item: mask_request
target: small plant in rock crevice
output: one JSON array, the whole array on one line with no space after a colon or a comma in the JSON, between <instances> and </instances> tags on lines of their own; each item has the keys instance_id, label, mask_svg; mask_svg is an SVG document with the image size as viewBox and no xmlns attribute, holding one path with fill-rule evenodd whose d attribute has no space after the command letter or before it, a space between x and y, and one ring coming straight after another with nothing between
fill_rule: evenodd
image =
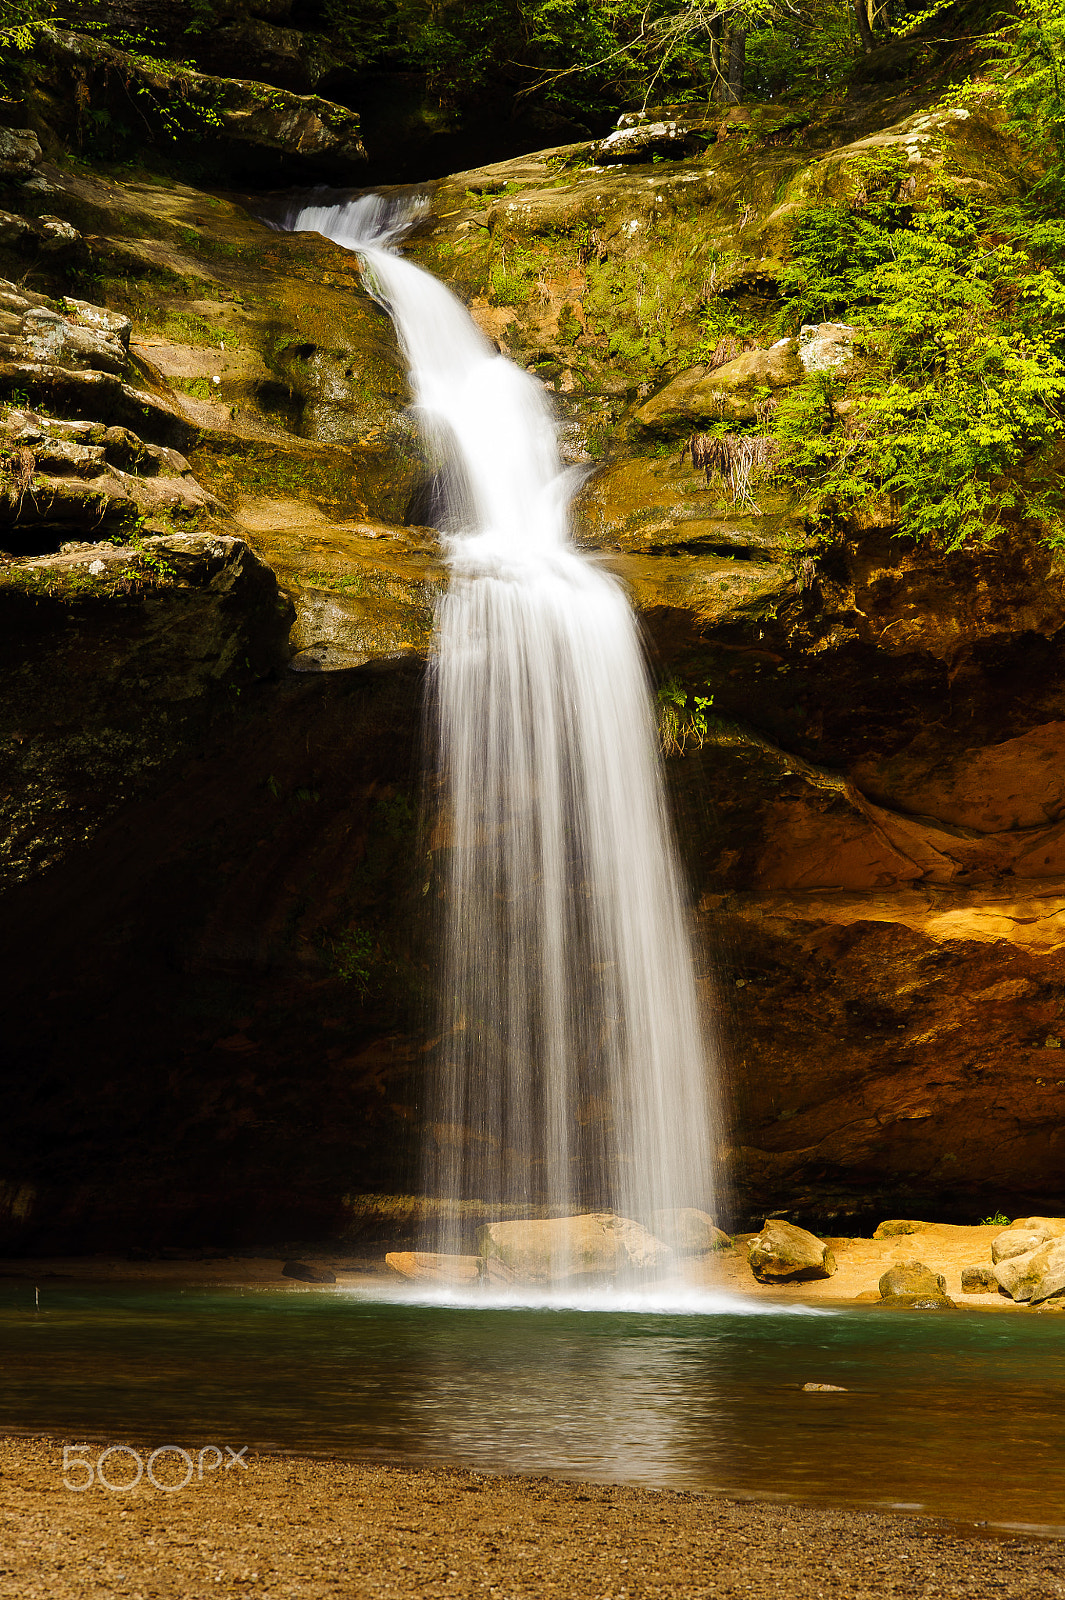
<instances>
[{"instance_id":1,"label":"small plant in rock crevice","mask_svg":"<svg viewBox=\"0 0 1065 1600\"><path fill-rule=\"evenodd\" d=\"M689 746L700 748L706 743L710 732L708 714L713 701L713 694L703 695L686 690L676 678L671 676L660 685L657 692L659 737L662 750L666 756L683 754Z\"/></svg>"}]
</instances>

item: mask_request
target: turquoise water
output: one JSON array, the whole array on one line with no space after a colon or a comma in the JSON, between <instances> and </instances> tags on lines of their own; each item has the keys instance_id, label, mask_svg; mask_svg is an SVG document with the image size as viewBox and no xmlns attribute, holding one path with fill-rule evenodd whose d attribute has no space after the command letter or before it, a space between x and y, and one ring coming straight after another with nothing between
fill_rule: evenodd
<instances>
[{"instance_id":1,"label":"turquoise water","mask_svg":"<svg viewBox=\"0 0 1065 1600\"><path fill-rule=\"evenodd\" d=\"M44 1281L38 1313L31 1285L0 1285L0 1431L53 1433L69 1440L230 1445L413 1464L448 1463L475 1468L895 1508L1065 1533L1065 1316L885 1313L861 1309L803 1314L720 1310L707 1314L472 1308L378 1301L351 1291L264 1292L55 1285ZM803 1393L806 1382L840 1385L846 1393Z\"/></svg>"}]
</instances>

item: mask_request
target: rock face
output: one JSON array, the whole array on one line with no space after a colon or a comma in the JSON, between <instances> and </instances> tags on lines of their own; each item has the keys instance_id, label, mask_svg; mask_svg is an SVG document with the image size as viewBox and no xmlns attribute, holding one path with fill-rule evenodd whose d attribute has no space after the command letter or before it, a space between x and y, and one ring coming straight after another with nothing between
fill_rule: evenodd
<instances>
[{"instance_id":1,"label":"rock face","mask_svg":"<svg viewBox=\"0 0 1065 1600\"><path fill-rule=\"evenodd\" d=\"M999 1287L997 1279L992 1269L982 1266L973 1266L963 1269L961 1276L961 1284L963 1293L996 1293Z\"/></svg>"},{"instance_id":2,"label":"rock face","mask_svg":"<svg viewBox=\"0 0 1065 1600\"><path fill-rule=\"evenodd\" d=\"M185 751L187 740L228 709L234 695L272 673L285 658L289 613L272 574L241 540L216 534L189 533L139 537L136 544L71 543L60 553L0 563L0 664L7 687L0 710L3 744L3 841L0 870L7 885L32 876L92 835L104 821Z\"/></svg>"},{"instance_id":3,"label":"rock face","mask_svg":"<svg viewBox=\"0 0 1065 1600\"><path fill-rule=\"evenodd\" d=\"M765 1222L759 1234L749 1242L749 1262L755 1277L764 1283L795 1283L832 1276L836 1269L834 1258L826 1245L806 1230L783 1221L771 1219Z\"/></svg>"},{"instance_id":4,"label":"rock face","mask_svg":"<svg viewBox=\"0 0 1065 1600\"><path fill-rule=\"evenodd\" d=\"M144 121L160 138L206 144L229 154L233 147L275 152L288 160L290 171L351 181L366 160L356 112L317 96L295 94L279 86L266 91L261 83L240 77L217 77L120 50L96 38L59 29L46 29L37 52L45 71L40 74L37 93L48 98L53 124L75 131L89 106L104 112L132 85L140 98ZM68 91L71 80L80 86L74 104Z\"/></svg>"},{"instance_id":5,"label":"rock face","mask_svg":"<svg viewBox=\"0 0 1065 1600\"><path fill-rule=\"evenodd\" d=\"M485 1275L490 1281L543 1284L577 1278L614 1278L634 1272L644 1273L668 1264L674 1253L638 1223L609 1213L592 1213L587 1215L540 1220L491 1223L481 1228L477 1239Z\"/></svg>"},{"instance_id":6,"label":"rock face","mask_svg":"<svg viewBox=\"0 0 1065 1600\"><path fill-rule=\"evenodd\" d=\"M804 372L808 374L821 372L844 371L852 364L856 330L849 325L833 323L802 325L798 339L798 357Z\"/></svg>"},{"instance_id":7,"label":"rock face","mask_svg":"<svg viewBox=\"0 0 1065 1600\"><path fill-rule=\"evenodd\" d=\"M357 182L354 114L304 96L330 80L293 79L277 97L210 69L188 85L58 33L47 37L26 86L27 127L0 141L0 547L6 896L0 934L9 1007L0 1149L0 1222L11 1245L61 1248L179 1237L234 1239L342 1236L358 1196L408 1183L431 1056L432 973L421 931L434 912L441 833L420 831L422 674L442 572L432 522L433 474L411 427L404 370L388 319L361 287L353 258L317 236L277 233L256 219L283 202L209 192L180 176L181 156L275 186L307 174ZM898 155L923 185L941 164L1005 197L1024 177L1008 137L977 108L966 120L873 97L858 121L821 124L815 150L781 106L648 118L685 134L656 152L645 129L603 166L590 140L441 179L409 243L410 255L454 282L485 331L554 393L569 459L590 471L577 502L577 537L629 587L677 713L665 738L672 797L702 936L718 954L720 1014L731 1088L727 1154L738 1222L781 1208L807 1222L1061 1208L1065 887L1065 565L1026 527L952 553L900 543L885 510L826 550L809 541L807 504L763 476L740 489L694 465L685 441L706 425L746 439L760 429L759 408L861 356L849 328L817 324L778 342L779 281L796 206L840 193L870 150ZM158 171L51 159L76 144L78 107L103 113L132 84L190 120ZM754 350L707 339L707 303L757 332ZM201 141L208 91L224 127ZM283 34L284 7L258 19Z\"/></svg>"}]
</instances>

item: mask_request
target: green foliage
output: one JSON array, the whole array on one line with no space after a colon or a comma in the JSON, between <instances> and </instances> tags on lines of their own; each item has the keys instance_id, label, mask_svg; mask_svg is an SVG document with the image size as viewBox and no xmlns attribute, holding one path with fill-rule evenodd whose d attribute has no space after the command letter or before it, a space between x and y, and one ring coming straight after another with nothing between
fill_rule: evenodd
<instances>
[{"instance_id":1,"label":"green foliage","mask_svg":"<svg viewBox=\"0 0 1065 1600\"><path fill-rule=\"evenodd\" d=\"M0 53L10 50L24 52L32 48L40 28L54 18L56 10L55 0L0 0Z\"/></svg>"},{"instance_id":2,"label":"green foliage","mask_svg":"<svg viewBox=\"0 0 1065 1600\"><path fill-rule=\"evenodd\" d=\"M701 695L686 691L676 678L668 677L657 690L659 738L665 755L683 754L690 744L699 749L705 744L709 735L708 711L713 702L713 695Z\"/></svg>"},{"instance_id":3,"label":"green foliage","mask_svg":"<svg viewBox=\"0 0 1065 1600\"><path fill-rule=\"evenodd\" d=\"M1045 172L1036 190L1044 200L1059 206L1065 194L1065 0L1015 0L1016 20L1001 19L1006 23L992 38L993 53L997 60L997 80L1009 120L1009 130L1033 151Z\"/></svg>"},{"instance_id":4,"label":"green foliage","mask_svg":"<svg viewBox=\"0 0 1065 1600\"><path fill-rule=\"evenodd\" d=\"M330 964L335 975L364 995L368 993L377 957L376 942L373 935L365 929L352 927L345 930L331 940L329 946Z\"/></svg>"},{"instance_id":5,"label":"green foliage","mask_svg":"<svg viewBox=\"0 0 1065 1600\"><path fill-rule=\"evenodd\" d=\"M818 373L781 402L774 426L786 449L784 475L813 495L826 531L839 519L875 515L909 536L956 548L968 540L993 538L1004 511L1042 520L1052 544L1065 538L1059 511L1024 485L1024 465L1061 433L1060 405L1065 396L1065 277L1047 258L1065 261L1065 239L1045 225L1035 234L1014 226L1012 239L1001 237L1002 216L989 217L945 180L918 206L903 164L880 158L861 167L852 200L812 207L797 220L792 239L792 260L784 276L784 325L841 317L855 326L865 362L843 397L835 373Z\"/></svg>"},{"instance_id":6,"label":"green foliage","mask_svg":"<svg viewBox=\"0 0 1065 1600\"><path fill-rule=\"evenodd\" d=\"M775 99L782 95L804 99L843 84L859 49L851 0L823 0L819 3L778 8L775 15L763 13L763 22L752 29L747 42L748 85L760 97Z\"/></svg>"},{"instance_id":7,"label":"green foliage","mask_svg":"<svg viewBox=\"0 0 1065 1600\"><path fill-rule=\"evenodd\" d=\"M980 1226L999 1226L1004 1228L1010 1226L1010 1219L1001 1212L998 1212L993 1215L981 1219Z\"/></svg>"},{"instance_id":8,"label":"green foliage","mask_svg":"<svg viewBox=\"0 0 1065 1600\"><path fill-rule=\"evenodd\" d=\"M446 0L325 0L324 15L331 31L361 67L386 65L424 71L440 106L449 109L499 107L516 98L519 105L537 100L569 116L594 122L615 116L618 108L656 102L709 100L722 86L721 64L731 26L747 29L750 85L762 97L812 93L841 81L858 48L850 0L722 0L710 7L697 0Z\"/></svg>"}]
</instances>

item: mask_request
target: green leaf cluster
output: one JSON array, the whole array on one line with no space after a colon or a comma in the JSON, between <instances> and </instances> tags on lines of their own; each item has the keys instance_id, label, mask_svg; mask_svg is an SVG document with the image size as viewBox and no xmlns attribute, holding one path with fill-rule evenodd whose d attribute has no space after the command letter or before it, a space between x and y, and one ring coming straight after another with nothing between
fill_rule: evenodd
<instances>
[{"instance_id":1,"label":"green leaf cluster","mask_svg":"<svg viewBox=\"0 0 1065 1600\"><path fill-rule=\"evenodd\" d=\"M947 548L994 537L1005 513L1041 520L1051 544L1065 540L1059 507L1031 486L1037 457L1061 434L1065 381L1065 228L1046 222L1034 228L1017 215L987 212L944 179L917 203L904 161L880 156L858 169L856 194L848 201L809 207L794 223L790 263L783 276L785 329L793 332L804 322L841 320L853 326L862 361L845 388L832 369L812 375L780 405L774 427L785 446L783 474L811 496L823 531L868 517Z\"/></svg>"},{"instance_id":2,"label":"green leaf cluster","mask_svg":"<svg viewBox=\"0 0 1065 1600\"><path fill-rule=\"evenodd\" d=\"M53 19L56 11L55 0L0 0L0 53L10 50L24 52L32 48L40 28Z\"/></svg>"}]
</instances>

